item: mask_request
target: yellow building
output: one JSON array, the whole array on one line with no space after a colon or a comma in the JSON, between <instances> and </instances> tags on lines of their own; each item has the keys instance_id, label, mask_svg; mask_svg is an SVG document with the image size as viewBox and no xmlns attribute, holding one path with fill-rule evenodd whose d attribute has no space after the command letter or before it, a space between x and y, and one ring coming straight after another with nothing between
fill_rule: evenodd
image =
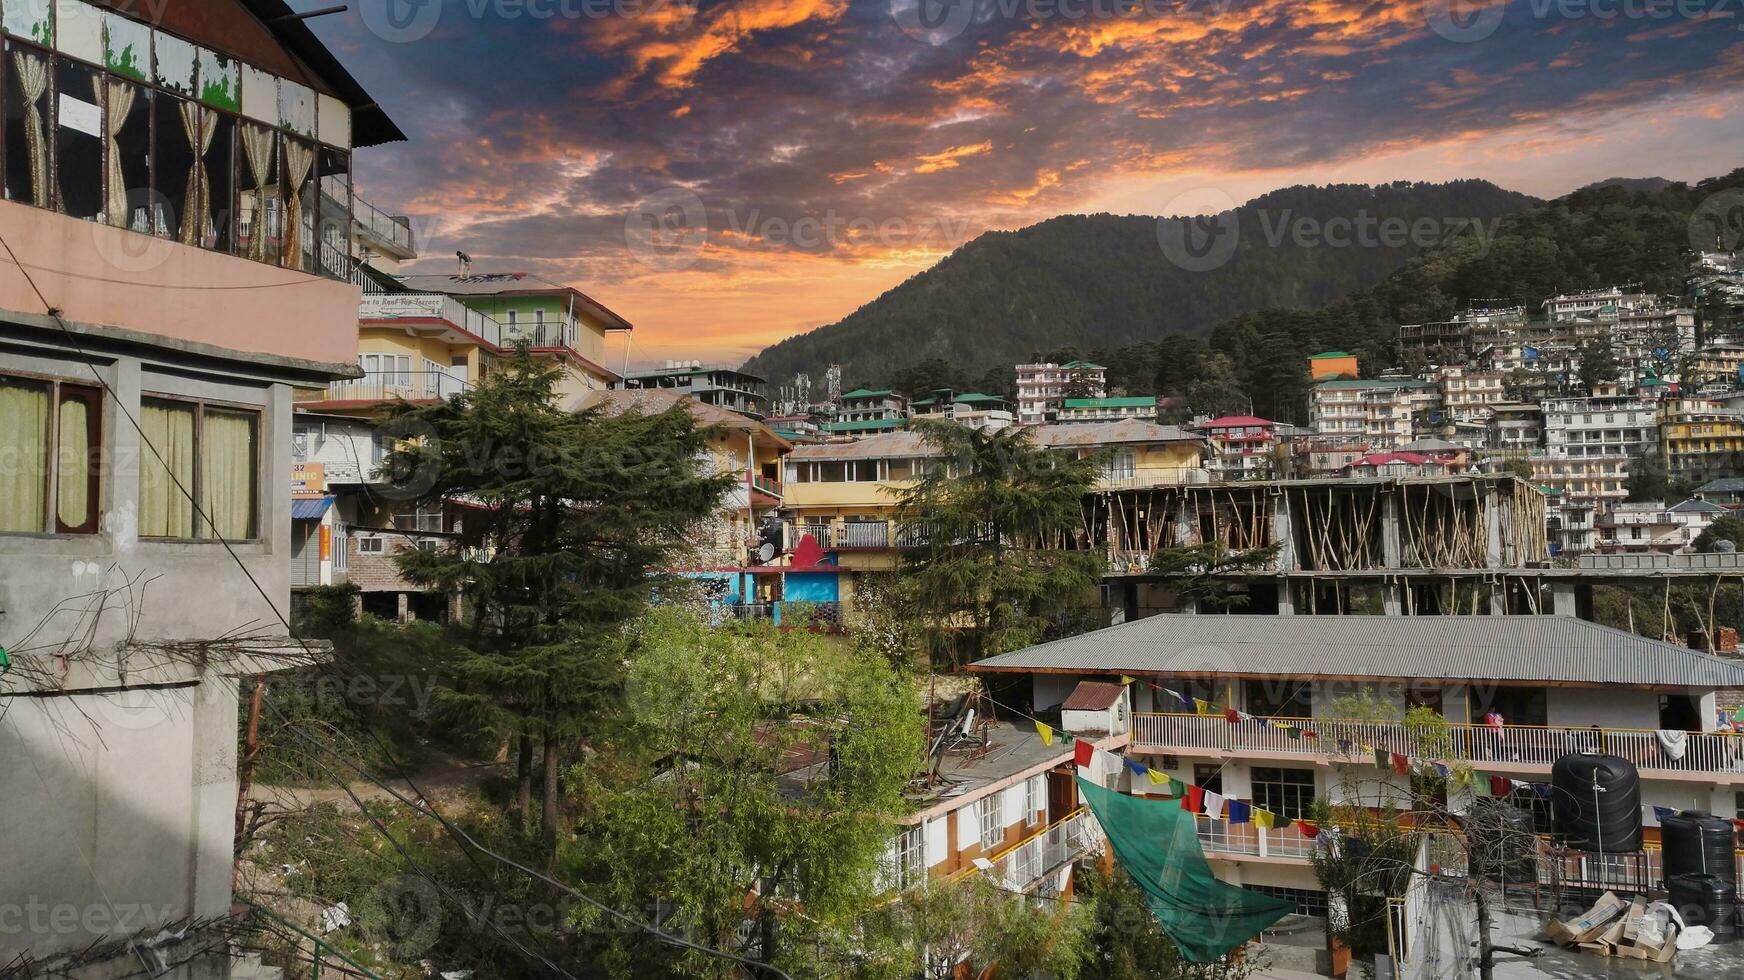
<instances>
[{"instance_id":1,"label":"yellow building","mask_svg":"<svg viewBox=\"0 0 1744 980\"><path fill-rule=\"evenodd\" d=\"M1737 471L1740 454L1744 454L1744 418L1711 399L1682 398L1663 401L1660 415L1661 451L1669 472L1674 478L1700 480L1731 475Z\"/></svg>"},{"instance_id":2,"label":"yellow building","mask_svg":"<svg viewBox=\"0 0 1744 980\"><path fill-rule=\"evenodd\" d=\"M1105 491L1210 482L1203 460L1209 444L1203 437L1172 426L1134 419L1112 422L1043 426L1030 430L1032 440L1042 447L1072 452L1081 457L1098 454L1104 455L1096 489Z\"/></svg>"},{"instance_id":3,"label":"yellow building","mask_svg":"<svg viewBox=\"0 0 1744 980\"><path fill-rule=\"evenodd\" d=\"M807 533L823 548L837 553L840 566L849 569L890 569L896 566L901 537L895 520L899 493L913 482L939 453L919 433L903 430L872 434L854 441L796 446L785 459L784 500L795 538Z\"/></svg>"}]
</instances>

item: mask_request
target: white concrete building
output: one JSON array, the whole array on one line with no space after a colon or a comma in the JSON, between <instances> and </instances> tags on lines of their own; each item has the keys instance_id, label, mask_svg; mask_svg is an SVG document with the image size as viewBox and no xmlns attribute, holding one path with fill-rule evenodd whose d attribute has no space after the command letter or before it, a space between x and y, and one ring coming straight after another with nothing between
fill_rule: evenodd
<instances>
[{"instance_id":1,"label":"white concrete building","mask_svg":"<svg viewBox=\"0 0 1744 980\"><path fill-rule=\"evenodd\" d=\"M1543 402L1545 451L1551 457L1589 457L1610 456L1637 457L1658 443L1658 423L1656 406L1634 398L1623 397L1553 399Z\"/></svg>"},{"instance_id":2,"label":"white concrete building","mask_svg":"<svg viewBox=\"0 0 1744 980\"><path fill-rule=\"evenodd\" d=\"M1074 387L1082 389L1082 397L1101 398L1106 397L1106 367L1085 361L1075 360L1063 364L1047 363L1021 364L1016 366L1016 380L1018 403L1018 425L1035 425L1047 422L1051 413L1059 409Z\"/></svg>"}]
</instances>

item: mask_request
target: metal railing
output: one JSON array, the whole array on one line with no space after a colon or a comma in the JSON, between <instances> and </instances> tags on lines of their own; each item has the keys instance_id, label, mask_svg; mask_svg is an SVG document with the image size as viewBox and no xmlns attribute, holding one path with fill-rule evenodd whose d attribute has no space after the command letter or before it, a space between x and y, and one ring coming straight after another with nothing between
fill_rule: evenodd
<instances>
[{"instance_id":1,"label":"metal railing","mask_svg":"<svg viewBox=\"0 0 1744 980\"><path fill-rule=\"evenodd\" d=\"M1672 773L1744 773L1744 735L1728 733L1691 733L1684 735L1682 755L1674 760L1661 744L1659 734L1653 730L1506 725L1498 728L1484 725L1450 724L1445 736L1435 735L1436 744L1426 745L1402 724L1323 719L1273 719L1300 725L1299 731L1313 731L1314 737L1291 738L1288 729L1254 721L1227 722L1223 717L1182 714L1135 714L1132 743L1135 748L1174 752L1178 750L1314 757L1373 762L1365 746L1416 758L1434 757L1445 762L1469 762L1478 767L1503 770L1519 766L1548 767L1566 753L1596 750L1627 759L1645 774Z\"/></svg>"},{"instance_id":2,"label":"metal railing","mask_svg":"<svg viewBox=\"0 0 1744 980\"><path fill-rule=\"evenodd\" d=\"M353 221L377 239L407 252L415 252L412 229L408 218L387 214L361 198L353 197Z\"/></svg>"},{"instance_id":3,"label":"metal railing","mask_svg":"<svg viewBox=\"0 0 1744 980\"><path fill-rule=\"evenodd\" d=\"M1038 883L1099 846L1105 836L1090 809L1081 806L1067 815L1003 850L986 857L993 867L989 870L973 865L956 874L953 880L962 880L978 874L993 875L1003 887L1015 891L1027 891Z\"/></svg>"},{"instance_id":4,"label":"metal railing","mask_svg":"<svg viewBox=\"0 0 1744 980\"><path fill-rule=\"evenodd\" d=\"M472 385L468 381L442 372L428 371L366 371L363 378L330 382L323 400L392 401L400 399L414 400L445 399L471 389Z\"/></svg>"},{"instance_id":5,"label":"metal railing","mask_svg":"<svg viewBox=\"0 0 1744 980\"><path fill-rule=\"evenodd\" d=\"M493 317L467 307L452 297L442 293L428 292L367 292L360 298L359 319L396 319L415 318L444 320L498 348L504 344L502 324Z\"/></svg>"},{"instance_id":6,"label":"metal railing","mask_svg":"<svg viewBox=\"0 0 1744 980\"><path fill-rule=\"evenodd\" d=\"M791 523L787 527L789 548L796 547L801 535L810 535L824 550L878 550L915 548L926 546L929 537L927 528L888 521L867 521L824 523L804 521Z\"/></svg>"},{"instance_id":7,"label":"metal railing","mask_svg":"<svg viewBox=\"0 0 1744 980\"><path fill-rule=\"evenodd\" d=\"M781 498L783 493L781 481L759 474L753 473L748 476L751 488L777 498Z\"/></svg>"},{"instance_id":8,"label":"metal railing","mask_svg":"<svg viewBox=\"0 0 1744 980\"><path fill-rule=\"evenodd\" d=\"M1208 852L1265 857L1309 858L1317 842L1303 834L1293 821L1283 827L1262 828L1253 823L1233 824L1225 819L1202 815L1196 815L1196 831L1203 849Z\"/></svg>"},{"instance_id":9,"label":"metal railing","mask_svg":"<svg viewBox=\"0 0 1744 980\"><path fill-rule=\"evenodd\" d=\"M302 957L304 941L311 943L309 980L320 980L326 960L333 959L344 965L333 967L336 973L356 977L360 976L369 980L385 980L379 975L374 973L325 940L305 930L243 894L237 893L234 897L268 922L265 930L273 935L291 942L296 956ZM281 930L288 930L294 937L284 935ZM285 968L289 976L289 964Z\"/></svg>"}]
</instances>

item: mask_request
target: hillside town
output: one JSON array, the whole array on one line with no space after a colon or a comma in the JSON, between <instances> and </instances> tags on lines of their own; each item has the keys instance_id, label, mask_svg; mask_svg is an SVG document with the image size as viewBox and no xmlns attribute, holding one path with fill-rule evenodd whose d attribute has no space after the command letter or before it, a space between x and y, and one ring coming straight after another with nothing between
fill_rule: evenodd
<instances>
[{"instance_id":1,"label":"hillside town","mask_svg":"<svg viewBox=\"0 0 1744 980\"><path fill-rule=\"evenodd\" d=\"M1095 352L1012 364L1005 389L905 391L827 371L773 380L701 356L632 362L636 309L606 305L603 289L510 264L428 254L410 219L373 206L353 182L355 156L408 136L301 18L277 0L172 8L160 24L105 3L0 4L8 111L0 169L0 817L0 978L571 977L1495 977L1597 975L1601 958L1653 961L1691 977L1740 975L1744 757L1744 255L1692 250L1681 295L1578 283L1534 306L1474 305L1446 322L1398 324L1392 364L1325 349L1301 363L1309 398L1290 419L1204 412L1187 398L1121 390Z\"/></svg>"}]
</instances>

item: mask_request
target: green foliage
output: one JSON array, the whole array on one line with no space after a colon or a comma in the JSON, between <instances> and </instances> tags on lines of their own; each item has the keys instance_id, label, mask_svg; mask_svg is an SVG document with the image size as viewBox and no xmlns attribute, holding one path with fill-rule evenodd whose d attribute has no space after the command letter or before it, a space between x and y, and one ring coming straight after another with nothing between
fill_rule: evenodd
<instances>
[{"instance_id":1,"label":"green foliage","mask_svg":"<svg viewBox=\"0 0 1744 980\"><path fill-rule=\"evenodd\" d=\"M1716 518L1692 543L1698 552L1712 552L1715 543L1720 540L1730 541L1735 545L1744 545L1744 519L1728 514Z\"/></svg>"},{"instance_id":2,"label":"green foliage","mask_svg":"<svg viewBox=\"0 0 1744 980\"><path fill-rule=\"evenodd\" d=\"M1227 960L1198 965L1184 960L1147 905L1145 894L1126 872L1117 869L1110 875L1098 865L1079 865L1074 878L1076 899L1091 906L1093 921L1088 939L1089 957L1079 976L1081 980L1241 980L1254 972L1254 964Z\"/></svg>"},{"instance_id":3,"label":"green foliage","mask_svg":"<svg viewBox=\"0 0 1744 980\"><path fill-rule=\"evenodd\" d=\"M1501 472L1510 474L1522 480L1530 482L1535 481L1535 472L1530 462L1522 457L1510 457L1502 463Z\"/></svg>"},{"instance_id":4,"label":"green foliage","mask_svg":"<svg viewBox=\"0 0 1744 980\"><path fill-rule=\"evenodd\" d=\"M1601 383L1616 381L1621 370L1612 344L1608 337L1599 337L1584 342L1575 350L1580 361L1579 376L1580 382L1590 395Z\"/></svg>"},{"instance_id":5,"label":"green foliage","mask_svg":"<svg viewBox=\"0 0 1744 980\"><path fill-rule=\"evenodd\" d=\"M657 610L638 626L630 650L626 730L577 769L573 781L584 801L577 843L565 850L564 863L577 879L597 882L602 897L623 908L645 908L659 900L670 912L669 926L718 948L740 949L735 933L747 918L758 924L743 951L799 972L853 950L853 923L878 902L878 863L908 805L902 793L923 755L922 716L915 688L881 656L820 634L754 625L715 628L671 610ZM629 976L731 976L719 963L646 942L637 936L607 936L598 966L606 974Z\"/></svg>"},{"instance_id":6,"label":"green foliage","mask_svg":"<svg viewBox=\"0 0 1744 980\"><path fill-rule=\"evenodd\" d=\"M957 665L1092 627L1102 560L1098 552L1070 547L1083 519L1081 499L1095 483L1097 460L1049 452L1033 444L1024 430L981 431L949 423L920 422L915 426L941 454L936 467L903 491L898 505L903 531L924 542L905 557L903 568L907 600L932 658Z\"/></svg>"},{"instance_id":7,"label":"green foliage","mask_svg":"<svg viewBox=\"0 0 1744 980\"><path fill-rule=\"evenodd\" d=\"M961 881L910 892L868 918L866 932L871 936L894 941L889 944L899 953L886 962L879 974L945 980L959 976L956 965L961 960L970 976L1049 977L1059 980L1076 980L1092 957L1092 913L1086 904L1071 902L1039 902L1003 889L982 875L975 875ZM923 945L933 956L923 964L917 951Z\"/></svg>"},{"instance_id":8,"label":"green foliage","mask_svg":"<svg viewBox=\"0 0 1744 980\"><path fill-rule=\"evenodd\" d=\"M1244 608L1252 597L1237 588L1232 576L1255 572L1271 567L1276 559L1282 544L1236 552L1216 541L1199 545L1163 548L1154 553L1147 567L1147 574L1167 582L1180 599L1199 602L1200 612Z\"/></svg>"},{"instance_id":9,"label":"green foliage","mask_svg":"<svg viewBox=\"0 0 1744 980\"><path fill-rule=\"evenodd\" d=\"M1206 326L1245 313L1275 307L1319 308L1354 290L1372 287L1419 251L1416 245L1332 248L1289 235L1290 224L1301 219L1464 217L1486 222L1532 201L1483 181L1469 180L1440 184L1397 182L1380 185L1294 186L1262 195L1237 209L1240 231L1236 252L1226 264L1212 271L1190 271L1173 264L1159 247L1156 217L1102 214L1060 216L1020 230L985 233L838 322L771 346L747 362L748 371L781 380L801 370L817 375L834 362L854 381L895 378L901 369L937 358L974 376L994 367L1007 372L1036 352L1112 350L1174 333L1203 334ZM1114 368L1120 357L1097 361Z\"/></svg>"}]
</instances>

